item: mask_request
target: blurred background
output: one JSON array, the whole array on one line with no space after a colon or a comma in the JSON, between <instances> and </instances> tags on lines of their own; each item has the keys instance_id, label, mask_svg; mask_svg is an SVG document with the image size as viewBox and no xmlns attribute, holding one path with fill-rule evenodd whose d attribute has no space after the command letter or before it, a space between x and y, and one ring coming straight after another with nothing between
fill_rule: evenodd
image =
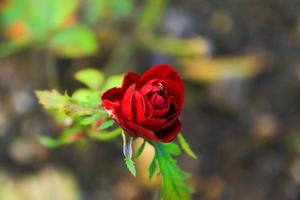
<instances>
[{"instance_id":1,"label":"blurred background","mask_svg":"<svg viewBox=\"0 0 300 200\"><path fill-rule=\"evenodd\" d=\"M111 143L101 143L92 141L84 148L77 144L65 146L54 150L45 148L38 143L37 136L44 134L57 136L62 128L39 106L33 90L54 88L70 92L82 86L73 79L75 71L88 67L94 67L101 70L107 75L124 73L130 70L141 73L151 66L160 63L172 64L185 80L186 92L186 100L182 120L184 125L183 133L199 157L195 161L184 155L179 160L179 165L192 174L190 180L195 189L193 199L212 200L300 200L300 1L296 0L220 0L144 0L140 1L126 0L0 0L0 198L4 200L149 200L157 198L157 183L144 181L143 174L147 172L147 158L138 162L138 179L132 178L123 163L121 140Z\"/></svg>"}]
</instances>

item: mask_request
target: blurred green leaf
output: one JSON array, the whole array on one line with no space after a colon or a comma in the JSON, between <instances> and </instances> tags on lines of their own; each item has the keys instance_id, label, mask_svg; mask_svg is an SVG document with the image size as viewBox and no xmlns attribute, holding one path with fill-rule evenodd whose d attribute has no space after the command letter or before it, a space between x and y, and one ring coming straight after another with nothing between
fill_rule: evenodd
<instances>
[{"instance_id":1,"label":"blurred green leaf","mask_svg":"<svg viewBox=\"0 0 300 200\"><path fill-rule=\"evenodd\" d=\"M39 103L43 105L46 109L59 109L63 108L66 104L68 102L69 98L66 94L64 95L61 94L55 90L51 90L53 91L35 91L36 94L39 100Z\"/></svg>"},{"instance_id":2,"label":"blurred green leaf","mask_svg":"<svg viewBox=\"0 0 300 200\"><path fill-rule=\"evenodd\" d=\"M122 134L122 130L119 128L116 129L111 131L104 131L98 132L90 131L89 136L91 138L96 139L94 140L105 141L109 141L114 139Z\"/></svg>"},{"instance_id":3,"label":"blurred green leaf","mask_svg":"<svg viewBox=\"0 0 300 200\"><path fill-rule=\"evenodd\" d=\"M80 82L84 84L90 88L95 90L99 89L99 88L103 82L104 78L104 77L103 73L98 70L91 68L88 68L81 70L75 73L75 79Z\"/></svg>"},{"instance_id":4,"label":"blurred green leaf","mask_svg":"<svg viewBox=\"0 0 300 200\"><path fill-rule=\"evenodd\" d=\"M103 130L108 128L114 125L115 121L114 123L114 120L110 120L103 122L99 127L100 130Z\"/></svg>"},{"instance_id":5,"label":"blurred green leaf","mask_svg":"<svg viewBox=\"0 0 300 200\"><path fill-rule=\"evenodd\" d=\"M174 143L170 143L172 142L168 143L165 143L164 146L166 150L169 154L176 155L180 155L181 153L181 151L178 145Z\"/></svg>"},{"instance_id":6,"label":"blurred green leaf","mask_svg":"<svg viewBox=\"0 0 300 200\"><path fill-rule=\"evenodd\" d=\"M39 136L38 139L39 142L46 147L50 148L54 148L65 145L70 143L71 142L66 140L60 139L56 139L46 136Z\"/></svg>"},{"instance_id":7,"label":"blurred green leaf","mask_svg":"<svg viewBox=\"0 0 300 200\"><path fill-rule=\"evenodd\" d=\"M98 113L95 114L91 115L93 116L85 117L80 123L83 125L91 125L92 124L102 116Z\"/></svg>"},{"instance_id":8,"label":"blurred green leaf","mask_svg":"<svg viewBox=\"0 0 300 200\"><path fill-rule=\"evenodd\" d=\"M79 103L86 105L86 106L97 107L101 104L100 101L100 92L94 91L87 89L77 89L72 95L72 99Z\"/></svg>"},{"instance_id":9,"label":"blurred green leaf","mask_svg":"<svg viewBox=\"0 0 300 200\"><path fill-rule=\"evenodd\" d=\"M51 39L50 37L49 46L51 48L57 53L62 56L71 58L88 56L93 54L98 50L97 41L92 31L89 29L83 26L72 26L74 27L69 27L61 31L56 33Z\"/></svg>"},{"instance_id":10,"label":"blurred green leaf","mask_svg":"<svg viewBox=\"0 0 300 200\"><path fill-rule=\"evenodd\" d=\"M179 136L177 136L182 149L191 157L194 159L197 159L197 156L196 155L190 147L189 145L185 139L182 135L181 133L179 134L177 135Z\"/></svg>"},{"instance_id":11,"label":"blurred green leaf","mask_svg":"<svg viewBox=\"0 0 300 200\"><path fill-rule=\"evenodd\" d=\"M105 91L114 87L121 87L124 76L124 74L119 74L121 75L113 75L107 78L102 88L101 87L102 91Z\"/></svg>"},{"instance_id":12,"label":"blurred green leaf","mask_svg":"<svg viewBox=\"0 0 300 200\"><path fill-rule=\"evenodd\" d=\"M7 34L7 38L13 41L21 41L24 43L46 39L49 33L56 30L69 25L75 17L75 13L77 9L79 4L79 0L25 0L10 0L6 8L0 13L3 24Z\"/></svg>"},{"instance_id":13,"label":"blurred green leaf","mask_svg":"<svg viewBox=\"0 0 300 200\"><path fill-rule=\"evenodd\" d=\"M99 114L102 116L106 116L107 115L106 111L102 110L101 109L96 107L84 106L77 103L73 101L70 101L66 103L64 107L64 111L67 115L72 117L81 116L86 116L96 114L98 113Z\"/></svg>"},{"instance_id":14,"label":"blurred green leaf","mask_svg":"<svg viewBox=\"0 0 300 200\"><path fill-rule=\"evenodd\" d=\"M135 165L133 161L129 156L125 156L124 160L127 167L133 176L136 176L136 170Z\"/></svg>"},{"instance_id":15,"label":"blurred green leaf","mask_svg":"<svg viewBox=\"0 0 300 200\"><path fill-rule=\"evenodd\" d=\"M155 149L155 159L157 160L160 170L162 178L162 186L161 197L162 199L171 200L190 200L191 198L192 189L187 182L188 174L180 169L176 163L176 162L169 153L166 147L163 143L155 142L151 142L151 143Z\"/></svg>"},{"instance_id":16,"label":"blurred green leaf","mask_svg":"<svg viewBox=\"0 0 300 200\"><path fill-rule=\"evenodd\" d=\"M123 1L117 0L88 0L86 4L85 15L84 17L87 22L92 24L95 23L102 18L108 19L106 18L112 19L126 16L132 12L134 3L133 0L121 0Z\"/></svg>"}]
</instances>

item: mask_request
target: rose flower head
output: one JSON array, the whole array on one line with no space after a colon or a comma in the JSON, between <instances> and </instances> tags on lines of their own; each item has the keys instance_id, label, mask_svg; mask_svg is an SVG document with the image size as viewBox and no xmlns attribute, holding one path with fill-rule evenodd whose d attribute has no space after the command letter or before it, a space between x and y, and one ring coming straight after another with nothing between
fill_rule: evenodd
<instances>
[{"instance_id":1,"label":"rose flower head","mask_svg":"<svg viewBox=\"0 0 300 200\"><path fill-rule=\"evenodd\" d=\"M178 73L174 71L172 67L167 65L158 65L152 67L140 76L132 72L127 73L120 88L115 87L105 92L102 96L102 105L125 132L134 137L141 137L150 140L164 142L169 142L173 140L181 130L181 122L178 120L183 106L184 98L184 84Z\"/></svg>"}]
</instances>

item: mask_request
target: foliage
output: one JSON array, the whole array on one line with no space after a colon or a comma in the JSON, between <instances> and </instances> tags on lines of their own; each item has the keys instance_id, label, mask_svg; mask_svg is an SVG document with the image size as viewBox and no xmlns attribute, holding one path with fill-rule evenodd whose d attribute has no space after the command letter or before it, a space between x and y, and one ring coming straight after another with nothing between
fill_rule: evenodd
<instances>
[{"instance_id":1,"label":"foliage","mask_svg":"<svg viewBox=\"0 0 300 200\"><path fill-rule=\"evenodd\" d=\"M151 164L149 170L149 174L154 174L154 168L152 163L156 160L159 166L160 171L162 178L162 187L161 198L165 200L187 200L191 199L190 193L192 192L192 189L187 182L188 174L184 172L177 166L176 161L172 157L169 148L164 144L157 142L151 142L151 143L155 149L155 155L154 160ZM173 148L172 150L171 152L173 152Z\"/></svg>"},{"instance_id":2,"label":"foliage","mask_svg":"<svg viewBox=\"0 0 300 200\"><path fill-rule=\"evenodd\" d=\"M119 79L115 79L116 76L108 77L108 84L104 79L104 75L99 71L93 68L87 68L79 71L75 74L75 79L89 87L90 88L81 88L73 92L71 96L59 93L57 90L47 91L35 91L40 103L44 106L44 108L49 110L52 115L64 126L66 121L71 122L60 135L57 139L46 136L39 137L39 141L44 145L51 148L74 143L75 142L82 141L88 138L103 141L105 141L113 139L121 134L121 130L118 128L111 129L110 131L106 131L106 129L111 128L114 124L114 120L107 120L108 114L100 108L100 104L99 100L104 88L112 84L120 85Z\"/></svg>"}]
</instances>

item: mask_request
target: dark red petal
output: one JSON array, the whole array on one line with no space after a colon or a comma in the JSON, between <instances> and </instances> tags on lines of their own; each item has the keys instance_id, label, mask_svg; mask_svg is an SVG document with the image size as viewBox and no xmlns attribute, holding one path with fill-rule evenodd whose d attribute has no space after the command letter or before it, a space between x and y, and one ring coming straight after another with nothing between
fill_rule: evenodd
<instances>
[{"instance_id":1,"label":"dark red petal","mask_svg":"<svg viewBox=\"0 0 300 200\"><path fill-rule=\"evenodd\" d=\"M120 105L120 100L122 96L120 88L114 88L107 90L102 96L101 98L102 102L102 107L103 107L108 110L115 109Z\"/></svg>"},{"instance_id":2,"label":"dark red petal","mask_svg":"<svg viewBox=\"0 0 300 200\"><path fill-rule=\"evenodd\" d=\"M155 131L155 130L159 130L163 129L160 127L164 127L166 123L167 119L163 119L151 118L146 118L143 122L139 123L140 125L144 127Z\"/></svg>"},{"instance_id":3,"label":"dark red petal","mask_svg":"<svg viewBox=\"0 0 300 200\"><path fill-rule=\"evenodd\" d=\"M171 74L175 73L174 72L173 68L171 66L163 64L159 65L157 65L152 67L143 74L140 78L139 82L139 86L142 86L153 79L170 78L168 77L172 78L172 76ZM177 76L173 78L178 78Z\"/></svg>"},{"instance_id":4,"label":"dark red petal","mask_svg":"<svg viewBox=\"0 0 300 200\"><path fill-rule=\"evenodd\" d=\"M171 98L167 98L167 101L165 107L161 109L154 109L153 115L152 116L156 118L160 118L166 115L167 111L168 112L170 108L170 103L172 99L173 98L169 99Z\"/></svg>"},{"instance_id":5,"label":"dark red petal","mask_svg":"<svg viewBox=\"0 0 300 200\"><path fill-rule=\"evenodd\" d=\"M145 103L146 107L145 113L145 117L151 117L152 116L154 111L152 106L148 99L144 98Z\"/></svg>"},{"instance_id":6,"label":"dark red petal","mask_svg":"<svg viewBox=\"0 0 300 200\"><path fill-rule=\"evenodd\" d=\"M184 100L184 89L182 85L177 82L175 82L171 80L163 80L165 81L164 84L166 86L167 90L170 95L174 95L175 96L175 100L179 107L181 108L183 106Z\"/></svg>"},{"instance_id":7,"label":"dark red petal","mask_svg":"<svg viewBox=\"0 0 300 200\"><path fill-rule=\"evenodd\" d=\"M122 92L124 93L130 85L135 84L138 82L139 78L139 77L136 73L132 72L128 72L125 76L122 83Z\"/></svg>"},{"instance_id":8,"label":"dark red petal","mask_svg":"<svg viewBox=\"0 0 300 200\"><path fill-rule=\"evenodd\" d=\"M129 121L125 123L125 125L127 129L130 133L128 134L133 135L134 135L138 137L140 137L151 140L158 141L158 139L155 135L153 131L146 129L143 127L136 124L132 122Z\"/></svg>"},{"instance_id":9,"label":"dark red petal","mask_svg":"<svg viewBox=\"0 0 300 200\"><path fill-rule=\"evenodd\" d=\"M145 117L146 109L146 104L143 96L140 92L136 91L135 90L133 102L133 106L132 109L133 107L134 119L135 121L140 122L144 121Z\"/></svg>"},{"instance_id":10,"label":"dark red petal","mask_svg":"<svg viewBox=\"0 0 300 200\"><path fill-rule=\"evenodd\" d=\"M122 117L126 118L124 119L127 120L131 120L133 119L132 110L132 101L135 89L136 84L132 84L125 92L122 98L121 105L121 111Z\"/></svg>"},{"instance_id":11,"label":"dark red petal","mask_svg":"<svg viewBox=\"0 0 300 200\"><path fill-rule=\"evenodd\" d=\"M156 92L160 91L160 87L157 85L156 85L159 81L160 80L154 79L147 82L147 83L142 86L139 90L143 95L147 95L150 92Z\"/></svg>"},{"instance_id":12,"label":"dark red petal","mask_svg":"<svg viewBox=\"0 0 300 200\"><path fill-rule=\"evenodd\" d=\"M182 124L181 126L181 122L177 119L173 124L166 129L160 131L156 131L155 134L158 139L162 142L171 142L177 135L181 130Z\"/></svg>"}]
</instances>

